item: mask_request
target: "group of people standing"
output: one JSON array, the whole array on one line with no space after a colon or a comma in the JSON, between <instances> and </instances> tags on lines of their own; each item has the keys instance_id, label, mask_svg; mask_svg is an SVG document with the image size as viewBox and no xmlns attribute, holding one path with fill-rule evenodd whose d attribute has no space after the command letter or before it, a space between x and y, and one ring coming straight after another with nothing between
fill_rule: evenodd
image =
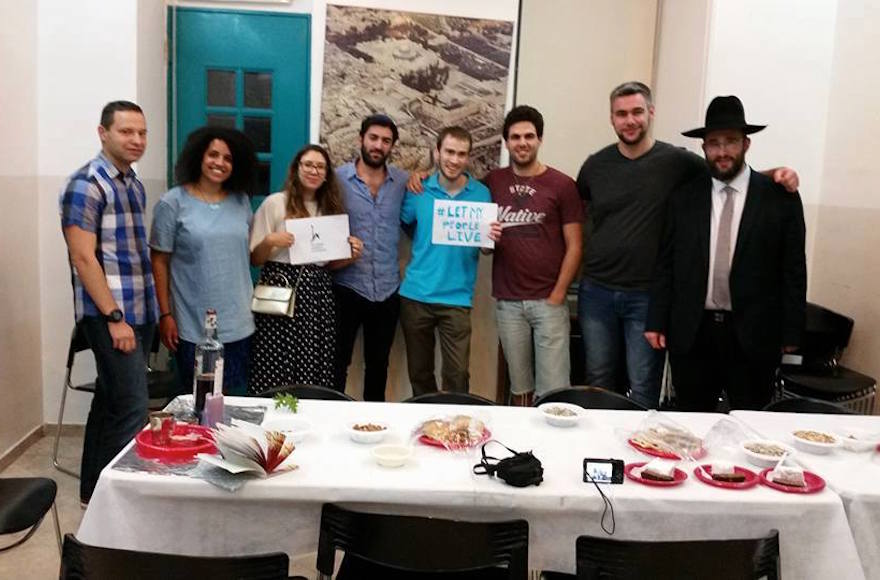
<instances>
[{"instance_id":1,"label":"group of people standing","mask_svg":"<svg viewBox=\"0 0 880 580\"><path fill-rule=\"evenodd\" d=\"M100 471L142 425L147 407L146 360L157 322L161 341L174 353L183 388L191 386L195 347L203 335L202 318L208 307L217 311L219 339L225 345L224 392L258 394L280 385L306 383L344 390L357 334L363 328L365 400L384 401L390 352L399 320L405 339L410 382L415 395L438 390L434 369L436 331L443 361L440 389L468 391L472 301L481 249L431 243L434 200L498 203L498 220L490 225L493 294L498 332L508 366L513 404L529 405L535 395L569 385L569 312L565 295L581 269L578 315L585 339L587 384L615 388L620 344L626 345L626 379L632 398L649 408L658 406L665 348L671 352L673 379L683 409L710 410L722 387L736 406L754 408L770 398L769 370L782 352L797 346L803 325L806 280L803 217L796 173L785 168L756 173L743 162L750 134L764 127L746 124L742 105L736 97L719 97L708 107L705 127L684 134L702 138L706 159L652 138L653 103L649 87L634 81L615 88L610 97L611 122L619 140L586 159L576 181L539 160L545 120L533 106L515 106L505 117L502 134L511 162L478 180L466 172L473 139L461 126L441 129L433 153L436 168L432 173L406 172L387 162L399 137L397 125L386 114L369 115L360 125L358 158L335 169L323 147L307 144L291 161L283 190L268 196L253 214L249 197L256 170L254 149L243 133L230 129L206 126L190 134L175 167L175 185L156 205L148 242L144 219L146 192L131 167L146 150L146 123L140 107L126 100L108 103L98 128L103 150L69 179L60 198L62 225L72 265L76 316L96 357L99 378L86 429L80 498L87 503ZM298 241L285 229L285 219L348 214L352 258L308 265L291 265L288 249ZM251 266L261 267L260 283L295 288L296 304L293 317L251 313ZM412 238L412 255L401 282L398 248L401 230Z\"/></svg>"}]
</instances>

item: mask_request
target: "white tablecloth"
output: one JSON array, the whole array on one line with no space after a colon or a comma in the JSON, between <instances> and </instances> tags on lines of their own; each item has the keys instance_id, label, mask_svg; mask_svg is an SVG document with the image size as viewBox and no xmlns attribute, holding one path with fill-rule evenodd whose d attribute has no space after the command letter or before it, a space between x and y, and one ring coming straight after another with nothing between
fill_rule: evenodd
<instances>
[{"instance_id":1,"label":"white tablecloth","mask_svg":"<svg viewBox=\"0 0 880 580\"><path fill-rule=\"evenodd\" d=\"M880 455L876 451L855 453L840 448L827 455L821 455L799 452L793 459L805 468L822 476L828 484L842 499L866 576L872 579L880 580ZM731 414L749 426L763 437L791 444L791 432L798 429L814 429L832 431L839 427L849 427L880 432L880 416L773 413L746 411L736 411Z\"/></svg>"},{"instance_id":2,"label":"white tablecloth","mask_svg":"<svg viewBox=\"0 0 880 580\"><path fill-rule=\"evenodd\" d=\"M594 486L583 483L581 469L583 457L621 458L628 462L647 459L626 444L620 430L636 428L645 412L589 410L579 426L567 429L549 426L535 409L503 407L461 407L417 404L333 402L301 400L299 416L312 421L316 432L294 450L298 470L248 484L233 494L188 477L104 470L77 535L82 541L95 545L163 552L205 555L230 555L280 550L294 556L316 551L321 504L332 501L360 509L475 520L525 518L530 524L530 568L575 571L575 538L581 534L604 536L599 520L604 506ZM783 576L791 579L864 577L840 498L831 489L809 496L786 494L761 486L745 491L722 490L698 482L686 465L690 479L676 488L651 488L634 482L602 486L615 505L616 538L651 540L725 539L763 536L774 528L780 531ZM544 464L544 483L520 490L488 477L471 474L477 453L460 454L418 444L411 462L401 469L380 468L371 460L370 447L351 442L343 430L350 421L384 420L393 426L392 438L407 439L414 426L431 416L465 412L484 419L495 437L516 450L532 450ZM721 416L712 414L669 414L702 436Z\"/></svg>"}]
</instances>

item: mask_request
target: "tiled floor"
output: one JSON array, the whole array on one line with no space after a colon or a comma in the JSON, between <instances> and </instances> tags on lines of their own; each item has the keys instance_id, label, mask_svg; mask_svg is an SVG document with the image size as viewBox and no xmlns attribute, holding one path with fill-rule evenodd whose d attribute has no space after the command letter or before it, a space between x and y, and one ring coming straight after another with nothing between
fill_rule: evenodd
<instances>
[{"instance_id":1,"label":"tiled floor","mask_svg":"<svg viewBox=\"0 0 880 580\"><path fill-rule=\"evenodd\" d=\"M9 467L0 473L1 477L32 477L39 476L53 478L58 483L57 505L62 535L66 533L76 533L84 512L79 504L79 480L60 472L53 467L51 457L53 437L43 437L33 445ZM50 511L33 537L22 545L8 552L0 554L0 580L56 580L59 574L60 558ZM62 436L59 451L61 464L78 471L82 444L82 435ZM310 579L316 576L314 569L315 554L308 554L291 561L291 574L303 575ZM11 543L4 538L1 545Z\"/></svg>"},{"instance_id":2,"label":"tiled floor","mask_svg":"<svg viewBox=\"0 0 880 580\"><path fill-rule=\"evenodd\" d=\"M4 477L32 477L39 476L53 478L59 486L56 501L62 534L76 532L83 514L79 500L79 480L58 471L52 466L51 454L53 437L42 437L0 475ZM34 536L22 545L8 552L0 554L0 579L42 580L57 579L59 574L60 557L56 542L51 512L45 518ZM62 436L58 454L63 465L78 471L82 442L82 435Z\"/></svg>"}]
</instances>

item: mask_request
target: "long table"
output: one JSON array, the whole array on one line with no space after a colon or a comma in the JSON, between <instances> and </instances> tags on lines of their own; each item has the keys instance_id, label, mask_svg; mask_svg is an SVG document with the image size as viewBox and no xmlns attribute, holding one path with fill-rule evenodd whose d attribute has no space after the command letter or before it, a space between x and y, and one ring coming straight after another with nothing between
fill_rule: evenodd
<instances>
[{"instance_id":1,"label":"long table","mask_svg":"<svg viewBox=\"0 0 880 580\"><path fill-rule=\"evenodd\" d=\"M628 463L648 459L625 443L628 431L636 428L647 413L631 411L589 410L575 428L550 427L537 409L388 403L335 402L303 400L297 415L312 422L315 431L293 451L298 470L247 483L233 494L195 478L120 471L110 465L102 473L77 535L84 542L100 546L197 555L228 555L282 550L294 557L316 551L321 505L329 501L357 509L475 520L524 518L530 523L530 568L573 572L575 568L575 538L580 535L604 536L600 523L604 503L593 485L582 482L583 457L620 458ZM692 474L693 466L684 465L689 480L674 488L652 488L627 480L624 485L602 486L614 505L617 539L686 540L760 537L777 528L780 532L783 578L864 578L841 498L831 489L809 496L782 493L762 486L742 491L720 489L701 483ZM389 438L408 442L414 428L428 417L466 413L484 420L495 438L516 450L533 450L544 466L544 481L540 486L518 489L492 478L471 473L478 452L459 453L417 444L411 462L396 470L377 466L370 455L370 446L351 442L345 430L349 422L384 421L392 425ZM703 436L723 415L668 413L670 417ZM267 404L266 400L229 398L237 404ZM710 451L710 458L723 458L725 450ZM279 419L277 411L268 411L265 421Z\"/></svg>"},{"instance_id":2,"label":"long table","mask_svg":"<svg viewBox=\"0 0 880 580\"><path fill-rule=\"evenodd\" d=\"M827 483L842 499L866 576L872 579L880 579L880 454L874 450L858 453L839 448L826 455L798 452L792 459L807 469L821 475ZM880 433L880 416L777 413L769 413L749 411L733 411L732 415L763 437L791 444L791 432L798 429L814 429L834 432L838 428L853 428Z\"/></svg>"}]
</instances>

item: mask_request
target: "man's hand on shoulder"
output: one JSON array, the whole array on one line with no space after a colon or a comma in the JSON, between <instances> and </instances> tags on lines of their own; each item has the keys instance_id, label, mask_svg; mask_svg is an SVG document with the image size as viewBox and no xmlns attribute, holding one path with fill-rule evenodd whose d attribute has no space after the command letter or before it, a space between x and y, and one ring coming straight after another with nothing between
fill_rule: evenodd
<instances>
[{"instance_id":1,"label":"man's hand on shoulder","mask_svg":"<svg viewBox=\"0 0 880 580\"><path fill-rule=\"evenodd\" d=\"M780 167L771 170L770 177L777 183L783 186L788 192L793 193L797 192L799 187L799 177L796 171L787 167Z\"/></svg>"},{"instance_id":2,"label":"man's hand on shoulder","mask_svg":"<svg viewBox=\"0 0 880 580\"><path fill-rule=\"evenodd\" d=\"M407 190L415 194L421 194L424 190L424 181L430 174L430 172L416 170L411 172L407 185Z\"/></svg>"}]
</instances>

